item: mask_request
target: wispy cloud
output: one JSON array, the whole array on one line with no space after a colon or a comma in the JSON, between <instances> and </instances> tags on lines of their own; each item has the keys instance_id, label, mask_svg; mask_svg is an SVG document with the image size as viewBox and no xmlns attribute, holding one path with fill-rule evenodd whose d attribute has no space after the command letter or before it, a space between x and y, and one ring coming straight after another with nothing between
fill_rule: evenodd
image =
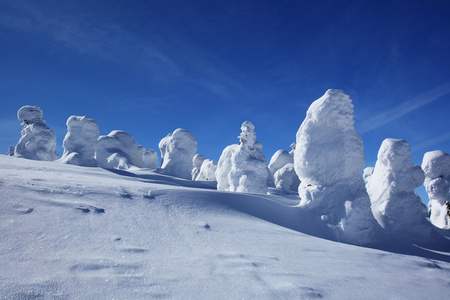
<instances>
[{"instance_id":1,"label":"wispy cloud","mask_svg":"<svg viewBox=\"0 0 450 300\"><path fill-rule=\"evenodd\" d=\"M427 149L431 148L431 147L445 142L450 140L450 132L448 132L434 138L427 140L411 148L412 153L413 152L425 149Z\"/></svg>"},{"instance_id":2,"label":"wispy cloud","mask_svg":"<svg viewBox=\"0 0 450 300\"><path fill-rule=\"evenodd\" d=\"M391 109L375 115L370 118L365 120L361 125L360 133L362 134L394 121L423 106L433 102L450 93L450 82L449 82L426 92L410 100L406 101L395 107Z\"/></svg>"},{"instance_id":3,"label":"wispy cloud","mask_svg":"<svg viewBox=\"0 0 450 300\"><path fill-rule=\"evenodd\" d=\"M0 3L0 27L5 27L18 31L34 33L82 54L123 66L124 68L145 76L150 76L153 81L170 84L181 81L189 85L194 85L219 97L228 96L232 90L246 94L246 89L227 64L216 57L212 57L202 49L201 45L194 45L190 39L173 31L169 27L164 27L167 32L155 32L150 36L137 32L128 30L116 22L99 21L94 14L72 15L58 8L40 7L39 2L15 1L6 0ZM175 44L166 42L167 35L171 37Z\"/></svg>"}]
</instances>

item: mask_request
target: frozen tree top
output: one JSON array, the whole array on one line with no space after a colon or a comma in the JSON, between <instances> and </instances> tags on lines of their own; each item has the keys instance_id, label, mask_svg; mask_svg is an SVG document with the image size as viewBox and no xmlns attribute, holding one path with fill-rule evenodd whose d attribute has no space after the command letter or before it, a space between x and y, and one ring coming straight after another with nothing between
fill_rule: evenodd
<instances>
[{"instance_id":1,"label":"frozen tree top","mask_svg":"<svg viewBox=\"0 0 450 300\"><path fill-rule=\"evenodd\" d=\"M33 106L27 105L20 108L17 114L18 119L22 122L27 123L25 124L36 123L44 123L42 110L37 106Z\"/></svg>"},{"instance_id":2,"label":"frozen tree top","mask_svg":"<svg viewBox=\"0 0 450 300\"><path fill-rule=\"evenodd\" d=\"M428 152L424 155L422 166L422 168L425 173L426 178L425 182L438 178L450 177L450 155L440 150Z\"/></svg>"},{"instance_id":3,"label":"frozen tree top","mask_svg":"<svg viewBox=\"0 0 450 300\"><path fill-rule=\"evenodd\" d=\"M241 144L246 144L251 151L255 146L254 147L256 140L256 133L254 132L255 126L249 121L245 121L241 126L241 133L238 137L240 141Z\"/></svg>"},{"instance_id":4,"label":"frozen tree top","mask_svg":"<svg viewBox=\"0 0 450 300\"><path fill-rule=\"evenodd\" d=\"M354 128L353 105L349 96L340 90L328 90L324 95L312 103L307 112L307 116L298 130L295 153L295 161L296 171L302 181L306 184L331 184L344 180L352 180L357 177L360 177L365 161L363 150L363 143L361 138Z\"/></svg>"}]
</instances>

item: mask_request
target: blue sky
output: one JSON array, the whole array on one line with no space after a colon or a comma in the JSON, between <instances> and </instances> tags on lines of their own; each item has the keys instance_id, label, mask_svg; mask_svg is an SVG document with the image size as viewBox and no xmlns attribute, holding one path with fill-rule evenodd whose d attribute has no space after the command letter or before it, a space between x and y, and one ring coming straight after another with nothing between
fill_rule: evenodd
<instances>
[{"instance_id":1,"label":"blue sky","mask_svg":"<svg viewBox=\"0 0 450 300\"><path fill-rule=\"evenodd\" d=\"M0 147L2 154L19 141L21 128L16 116L17 110L24 105L36 105L42 107L47 124L57 133L58 152L62 152L62 141L66 132L65 122L70 115L88 115L97 121L102 135L114 130L123 130L133 135L137 142L148 148L156 149L161 138L179 127L189 130L198 140L198 152L217 161L226 145L237 143L241 123L247 119L254 123L258 141L264 144L263 150L268 160L276 150L289 148L310 104L330 88L342 89L352 97L355 107L355 126L364 139L367 165L374 165L379 147L385 138L403 138L411 144L413 163L420 164L425 152L438 149L450 153L450 0L411 1L263 1L194 1L182 0L152 1L108 0L71 1L49 0L31 1L1 0L0 5Z\"/></svg>"}]
</instances>

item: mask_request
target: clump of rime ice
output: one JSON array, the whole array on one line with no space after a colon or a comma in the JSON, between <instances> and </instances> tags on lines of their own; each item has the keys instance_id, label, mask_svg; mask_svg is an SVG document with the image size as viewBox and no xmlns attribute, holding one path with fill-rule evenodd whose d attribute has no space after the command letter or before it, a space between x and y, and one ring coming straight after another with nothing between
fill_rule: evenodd
<instances>
[{"instance_id":1,"label":"clump of rime ice","mask_svg":"<svg viewBox=\"0 0 450 300\"><path fill-rule=\"evenodd\" d=\"M157 155L155 150L147 149L137 143L131 135L123 131L116 130L105 136L100 136L97 141L95 156L99 166L105 168L126 170L133 166L143 168L156 168L157 164Z\"/></svg>"},{"instance_id":2,"label":"clump of rime ice","mask_svg":"<svg viewBox=\"0 0 450 300\"><path fill-rule=\"evenodd\" d=\"M198 175L195 180L198 181L216 181L215 172L216 174L217 166L217 162L213 160L209 159L205 159L202 164L199 171Z\"/></svg>"},{"instance_id":3,"label":"clump of rime ice","mask_svg":"<svg viewBox=\"0 0 450 300\"><path fill-rule=\"evenodd\" d=\"M447 202L450 202L450 155L440 150L425 153L422 164L422 168L425 174L425 178L424 185L428 194L430 201L428 205L431 223L437 227L444 229L450 229L450 218L449 213L450 209L447 205Z\"/></svg>"},{"instance_id":4,"label":"clump of rime ice","mask_svg":"<svg viewBox=\"0 0 450 300\"><path fill-rule=\"evenodd\" d=\"M193 158L193 168L191 173L192 175L192 180L196 180L197 176L199 175L200 169L205 159L206 159L204 155L198 154L196 154Z\"/></svg>"},{"instance_id":5,"label":"clump of rime ice","mask_svg":"<svg viewBox=\"0 0 450 300\"><path fill-rule=\"evenodd\" d=\"M276 188L281 189L288 191L294 190L294 191L298 190L298 185L300 184L300 180L295 172L293 162L294 164L294 159L291 153L284 150L278 150L272 157L269 163L268 167L270 171L274 184ZM296 148L294 144L293 149Z\"/></svg>"},{"instance_id":6,"label":"clump of rime ice","mask_svg":"<svg viewBox=\"0 0 450 300\"><path fill-rule=\"evenodd\" d=\"M189 131L179 128L162 139L159 144L159 148L161 152L161 173L187 179L192 179L193 159L197 149L197 142L193 136Z\"/></svg>"},{"instance_id":7,"label":"clump of rime ice","mask_svg":"<svg viewBox=\"0 0 450 300\"><path fill-rule=\"evenodd\" d=\"M296 173L295 172L295 168L293 163L288 163L274 173L274 179L275 187L286 191L297 191L300 183L300 181Z\"/></svg>"},{"instance_id":8,"label":"clump of rime ice","mask_svg":"<svg viewBox=\"0 0 450 300\"><path fill-rule=\"evenodd\" d=\"M370 176L366 176L367 185L367 189L372 205L372 211L374 216L380 225L387 230L417 241L428 241L433 235L433 230L431 225L426 218L428 213L426 207L422 202L420 198L413 190L424 182L424 173L420 167L412 163L411 160L409 144L404 140L388 138L384 140L379 150L376 163L373 172Z\"/></svg>"},{"instance_id":9,"label":"clump of rime ice","mask_svg":"<svg viewBox=\"0 0 450 300\"><path fill-rule=\"evenodd\" d=\"M293 164L294 160L294 159L290 153L285 150L277 150L271 158L268 167L272 176L274 176L275 172L277 171L286 165L286 164L291 163Z\"/></svg>"},{"instance_id":10,"label":"clump of rime ice","mask_svg":"<svg viewBox=\"0 0 450 300\"><path fill-rule=\"evenodd\" d=\"M254 126L250 121L245 121L241 127L241 133L238 137L240 141L239 145L234 144L229 146L224 149L218 163L216 174L217 188L219 190L253 193L258 193L267 194L267 184L270 174L266 163L266 159L262 151L262 144L256 141L256 135L254 131Z\"/></svg>"},{"instance_id":11,"label":"clump of rime ice","mask_svg":"<svg viewBox=\"0 0 450 300\"><path fill-rule=\"evenodd\" d=\"M56 135L44 122L42 110L36 106L30 106L26 105L19 109L17 116L24 126L21 132L21 138L17 144L14 151L15 156L34 160L53 161L60 158L59 157L55 150L56 146Z\"/></svg>"},{"instance_id":12,"label":"clump of rime ice","mask_svg":"<svg viewBox=\"0 0 450 300\"><path fill-rule=\"evenodd\" d=\"M297 133L294 161L295 170L301 182L299 188L300 206L306 207L329 227L337 240L358 245L372 245L378 242L380 227L371 213L370 202L361 174L365 162L362 139L354 128L353 105L350 97L340 90L328 90L324 95L313 103L308 110L307 115Z\"/></svg>"},{"instance_id":13,"label":"clump of rime ice","mask_svg":"<svg viewBox=\"0 0 450 300\"><path fill-rule=\"evenodd\" d=\"M97 123L92 118L85 116L70 116L66 123L68 131L64 139L63 144L64 151L63 155L59 161L63 163L90 167L97 166L97 162L95 159L95 150L97 141L99 137L99 129Z\"/></svg>"}]
</instances>

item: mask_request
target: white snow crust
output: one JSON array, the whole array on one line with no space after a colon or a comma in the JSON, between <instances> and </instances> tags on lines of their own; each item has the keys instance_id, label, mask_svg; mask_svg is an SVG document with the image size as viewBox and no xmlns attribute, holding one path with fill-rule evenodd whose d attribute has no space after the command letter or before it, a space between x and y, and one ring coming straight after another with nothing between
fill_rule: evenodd
<instances>
[{"instance_id":1,"label":"white snow crust","mask_svg":"<svg viewBox=\"0 0 450 300\"><path fill-rule=\"evenodd\" d=\"M328 90L323 96L311 104L306 117L298 130L296 144L294 160L295 170L301 182L299 187L300 205L307 207L319 217L330 229L338 240L361 245L367 245L376 244L379 238L379 226L371 214L370 203L361 174L365 162L362 139L354 128L353 105L349 96L340 90Z\"/></svg>"},{"instance_id":2,"label":"white snow crust","mask_svg":"<svg viewBox=\"0 0 450 300\"><path fill-rule=\"evenodd\" d=\"M97 161L99 166L104 168L126 170L133 166L143 168L155 168L157 165L157 156L156 151L148 149L138 144L131 135L123 131L116 130L107 135L99 137L96 146L95 158Z\"/></svg>"},{"instance_id":3,"label":"white snow crust","mask_svg":"<svg viewBox=\"0 0 450 300\"><path fill-rule=\"evenodd\" d=\"M246 194L217 191L212 183L186 180L157 173L148 169L110 170L21 159L0 154L0 224L2 231L0 242L0 293L2 299L205 299L446 299L450 293L450 242L444 239L438 244L423 244L419 247L397 236L383 238L384 250L365 248L330 241L322 222L311 216L308 209L298 206L298 198L278 190L278 195Z\"/></svg>"},{"instance_id":4,"label":"white snow crust","mask_svg":"<svg viewBox=\"0 0 450 300\"><path fill-rule=\"evenodd\" d=\"M424 173L421 168L411 162L411 153L408 142L404 140L388 138L383 141L378 153L377 161L372 174L367 180L367 189L372 205L372 211L379 224L385 229L414 240L425 241L433 238L433 227L427 219L427 210L420 198L413 190L424 182Z\"/></svg>"},{"instance_id":5,"label":"white snow crust","mask_svg":"<svg viewBox=\"0 0 450 300\"><path fill-rule=\"evenodd\" d=\"M64 152L59 162L76 165L92 167L97 166L97 162L95 159L95 154L96 144L99 137L99 129L97 123L91 118L87 116L70 116L66 123L68 131L64 139L63 144Z\"/></svg>"},{"instance_id":6,"label":"white snow crust","mask_svg":"<svg viewBox=\"0 0 450 300\"><path fill-rule=\"evenodd\" d=\"M200 181L216 181L215 172L216 174L217 166L217 162L213 160L209 159L206 159L202 162L198 175L195 180Z\"/></svg>"},{"instance_id":7,"label":"white snow crust","mask_svg":"<svg viewBox=\"0 0 450 300\"><path fill-rule=\"evenodd\" d=\"M194 137L189 131L179 128L162 139L159 144L159 148L161 152L161 173L187 179L192 179L193 161L194 156L197 150L197 142Z\"/></svg>"},{"instance_id":8,"label":"white snow crust","mask_svg":"<svg viewBox=\"0 0 450 300\"><path fill-rule=\"evenodd\" d=\"M35 160L52 161L59 159L59 155L55 152L56 144L56 135L45 123L42 110L37 106L31 106L27 105L20 108L17 114L18 119L22 122L23 126L21 133L21 137L14 150L14 155L18 157Z\"/></svg>"},{"instance_id":9,"label":"white snow crust","mask_svg":"<svg viewBox=\"0 0 450 300\"><path fill-rule=\"evenodd\" d=\"M450 218L449 213L450 209L445 202L450 202L450 155L440 150L425 153L422 164L422 168L425 174L425 179L424 184L430 200L428 205L430 216L430 220L434 226L444 229L450 229Z\"/></svg>"},{"instance_id":10,"label":"white snow crust","mask_svg":"<svg viewBox=\"0 0 450 300\"><path fill-rule=\"evenodd\" d=\"M216 172L217 186L218 190L239 192L246 193L254 193L267 194L267 185L270 176L270 172L267 166L265 157L262 151L262 144L256 141L256 134L254 131L254 126L250 121L245 121L241 127L241 133L238 138L240 139L240 144L230 145L224 149L218 163Z\"/></svg>"}]
</instances>

